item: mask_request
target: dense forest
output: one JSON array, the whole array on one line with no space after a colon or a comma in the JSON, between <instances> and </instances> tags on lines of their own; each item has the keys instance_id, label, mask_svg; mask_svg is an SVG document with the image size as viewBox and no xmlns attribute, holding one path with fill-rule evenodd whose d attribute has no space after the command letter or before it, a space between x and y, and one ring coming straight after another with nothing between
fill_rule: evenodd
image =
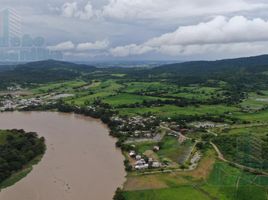
<instances>
[{"instance_id":1,"label":"dense forest","mask_svg":"<svg viewBox=\"0 0 268 200\"><path fill-rule=\"evenodd\" d=\"M0 131L0 183L6 179L10 176L15 172L22 169L25 165L38 156L44 154L46 148L45 145L45 140L43 137L39 138L36 133L32 132L26 132L23 130L9 130L7 131Z\"/></svg>"}]
</instances>

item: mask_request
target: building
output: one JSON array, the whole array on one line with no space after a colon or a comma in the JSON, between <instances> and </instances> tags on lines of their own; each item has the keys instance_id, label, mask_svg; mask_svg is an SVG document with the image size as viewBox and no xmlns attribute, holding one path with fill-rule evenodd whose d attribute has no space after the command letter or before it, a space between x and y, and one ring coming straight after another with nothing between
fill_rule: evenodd
<instances>
[{"instance_id":1,"label":"building","mask_svg":"<svg viewBox=\"0 0 268 200\"><path fill-rule=\"evenodd\" d=\"M10 9L5 9L0 12L0 61L24 62L44 60L53 59L58 60L62 60L63 56L62 52L58 51L51 51L46 47L45 38L41 37L32 37L31 35L22 33L22 20L20 16L14 10Z\"/></svg>"},{"instance_id":2,"label":"building","mask_svg":"<svg viewBox=\"0 0 268 200\"><path fill-rule=\"evenodd\" d=\"M21 37L21 17L14 11L10 9L6 9L0 12L0 46L3 47L20 46L19 41Z\"/></svg>"}]
</instances>

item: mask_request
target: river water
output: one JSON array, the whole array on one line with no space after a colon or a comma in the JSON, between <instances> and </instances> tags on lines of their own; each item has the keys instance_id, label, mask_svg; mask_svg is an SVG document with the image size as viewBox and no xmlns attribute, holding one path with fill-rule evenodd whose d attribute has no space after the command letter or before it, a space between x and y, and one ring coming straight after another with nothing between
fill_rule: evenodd
<instances>
[{"instance_id":1,"label":"river water","mask_svg":"<svg viewBox=\"0 0 268 200\"><path fill-rule=\"evenodd\" d=\"M122 186L125 179L125 173L123 163L123 157L120 151L115 148L115 139L109 136L107 127L97 120L79 115L71 114L65 114L54 112L28 112L26 113L18 112L0 113L0 129L12 129L14 128L37 132L39 136L43 136L46 138L47 150L41 162L35 166L32 172L26 177L14 185L0 192L0 200L112 200L113 194L117 187Z\"/></svg>"}]
</instances>

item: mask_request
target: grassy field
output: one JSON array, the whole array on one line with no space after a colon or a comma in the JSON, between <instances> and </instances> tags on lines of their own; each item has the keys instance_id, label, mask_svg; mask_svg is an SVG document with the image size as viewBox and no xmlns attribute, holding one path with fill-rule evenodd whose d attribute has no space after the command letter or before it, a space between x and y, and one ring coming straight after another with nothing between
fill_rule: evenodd
<instances>
[{"instance_id":1,"label":"grassy field","mask_svg":"<svg viewBox=\"0 0 268 200\"><path fill-rule=\"evenodd\" d=\"M31 90L34 94L41 94L51 92L65 92L74 90L76 88L81 87L87 85L87 82L79 80L75 81L73 81L58 83L54 83L42 85L38 87Z\"/></svg>"},{"instance_id":2,"label":"grassy field","mask_svg":"<svg viewBox=\"0 0 268 200\"><path fill-rule=\"evenodd\" d=\"M260 109L266 106L268 106L268 91L261 91L262 95L252 92L247 95L249 95L248 99L247 99L241 103L242 106L249 109L256 110Z\"/></svg>"},{"instance_id":3,"label":"grassy field","mask_svg":"<svg viewBox=\"0 0 268 200\"><path fill-rule=\"evenodd\" d=\"M107 80L109 81L100 82L96 82L91 85L90 86L90 87L80 91L77 91L73 94L75 94L75 97L65 99L65 102L80 106L83 106L86 102L91 103L95 100L98 99L104 99L105 97L109 97L117 94L117 91L121 89L122 87L123 86L111 80Z\"/></svg>"},{"instance_id":4,"label":"grassy field","mask_svg":"<svg viewBox=\"0 0 268 200\"><path fill-rule=\"evenodd\" d=\"M210 197L196 186L197 185L203 184L205 180L209 177L209 175L212 170L211 166L213 166L215 155L213 151L209 151L205 153L203 158L198 167L195 171L191 172L184 172L162 173L142 176L134 174L129 174L126 182L124 185L124 194L127 200L138 199L160 200L173 199L184 199L188 200L193 199L197 199L204 200L211 199Z\"/></svg>"},{"instance_id":5,"label":"grassy field","mask_svg":"<svg viewBox=\"0 0 268 200\"><path fill-rule=\"evenodd\" d=\"M137 151L140 154L146 154L146 153L150 154L150 157L154 157L162 161L168 161L172 162L177 165L178 162L184 163L183 162L185 159L185 157L193 147L193 143L192 142L188 140L181 144L179 143L177 138L173 136L165 136L161 142L161 146L160 151L156 152L152 152L153 148L155 145L159 145L158 143L150 142L145 142L137 144L135 144Z\"/></svg>"},{"instance_id":6,"label":"grassy field","mask_svg":"<svg viewBox=\"0 0 268 200\"><path fill-rule=\"evenodd\" d=\"M149 190L130 192L125 192L124 196L125 196L127 200L136 200L140 199L145 200L172 200L190 200L194 199L199 200L207 200L211 199L197 190L193 189L193 187L189 186L180 186L182 187L174 188L163 189L153 190Z\"/></svg>"},{"instance_id":7,"label":"grassy field","mask_svg":"<svg viewBox=\"0 0 268 200\"><path fill-rule=\"evenodd\" d=\"M239 111L239 109L235 107L222 105L203 105L196 107L192 106L186 107L179 107L171 105L166 105L164 106L159 107L141 108L124 108L119 110L120 115L127 115L129 116L146 114L147 113L151 113L157 116L162 117L175 117L179 115L186 116L196 115L201 116L207 114L218 115L226 113L230 113L234 112Z\"/></svg>"},{"instance_id":8,"label":"grassy field","mask_svg":"<svg viewBox=\"0 0 268 200\"><path fill-rule=\"evenodd\" d=\"M206 184L202 188L207 191L219 196L220 195L224 195L226 199L231 200L249 200L253 199L260 200L265 200L267 197L267 185L268 177L262 177L262 183L260 183L258 176L246 173L241 171L226 164L221 162L217 162L214 166L213 172L211 174Z\"/></svg>"},{"instance_id":9,"label":"grassy field","mask_svg":"<svg viewBox=\"0 0 268 200\"><path fill-rule=\"evenodd\" d=\"M234 127L226 130L225 133L225 134L232 135L240 135L249 134L249 133L254 135L257 136L266 136L264 135L268 134L268 126L267 124L265 125L266 124L262 125L254 126L253 125L249 127Z\"/></svg>"},{"instance_id":10,"label":"grassy field","mask_svg":"<svg viewBox=\"0 0 268 200\"><path fill-rule=\"evenodd\" d=\"M126 89L125 87L124 92L132 93L143 92L161 91L165 91L166 92L170 90L174 90L177 89L177 86L172 84L163 83L159 82L133 82L125 84L126 85Z\"/></svg>"},{"instance_id":11,"label":"grassy field","mask_svg":"<svg viewBox=\"0 0 268 200\"><path fill-rule=\"evenodd\" d=\"M204 200L208 199L231 200L266 200L267 198L266 194L267 192L268 177L259 176L246 173L239 170L224 163L217 161L214 165L213 169L209 176L203 181L198 181L187 176L187 172L185 173L160 174L156 175L151 175L140 177L130 177L125 185L125 190L124 194L127 200L138 199L158 200L175 199L181 200L182 199L197 199ZM150 181L150 185L145 183ZM150 188L152 189L145 189Z\"/></svg>"},{"instance_id":12,"label":"grassy field","mask_svg":"<svg viewBox=\"0 0 268 200\"><path fill-rule=\"evenodd\" d=\"M179 162L183 163L183 162L185 159L185 155L188 155L189 149L191 149L193 145L194 144L190 141L187 141L182 144L180 144L176 138L172 136L167 136L163 139L160 151L158 153L159 156L164 159L167 158L173 161L174 162Z\"/></svg>"},{"instance_id":13,"label":"grassy field","mask_svg":"<svg viewBox=\"0 0 268 200\"><path fill-rule=\"evenodd\" d=\"M164 99L162 98L161 98L146 96L137 95L131 94L124 93L113 96L110 96L104 99L104 102L109 104L113 106L124 105L139 103L142 103L144 100L149 101L160 99Z\"/></svg>"},{"instance_id":14,"label":"grassy field","mask_svg":"<svg viewBox=\"0 0 268 200\"><path fill-rule=\"evenodd\" d=\"M251 122L267 122L268 116L268 110L263 110L265 111L261 111L253 113L244 113L240 112L234 113L234 116L243 120Z\"/></svg>"}]
</instances>

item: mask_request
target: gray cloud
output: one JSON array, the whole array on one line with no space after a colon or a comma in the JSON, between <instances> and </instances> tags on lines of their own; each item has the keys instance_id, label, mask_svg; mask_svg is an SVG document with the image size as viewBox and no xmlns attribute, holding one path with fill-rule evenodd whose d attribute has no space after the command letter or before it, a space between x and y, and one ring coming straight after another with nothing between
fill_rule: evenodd
<instances>
[{"instance_id":1,"label":"gray cloud","mask_svg":"<svg viewBox=\"0 0 268 200\"><path fill-rule=\"evenodd\" d=\"M211 53L211 50L224 50L229 48L238 52L244 49L243 45L247 47L252 43L252 50L256 50L256 47L264 49L256 42L264 41L264 42L268 41L268 21L257 18L253 19L248 19L242 16L236 16L229 19L223 16L219 16L207 22L203 22L196 25L186 26L179 27L176 31L164 34L159 37L153 38L139 45L135 44L117 47L110 50L112 55L122 57L147 53L152 51L156 51L173 56L202 54ZM248 47L247 51L251 51Z\"/></svg>"},{"instance_id":2,"label":"gray cloud","mask_svg":"<svg viewBox=\"0 0 268 200\"><path fill-rule=\"evenodd\" d=\"M186 57L190 58L205 57L207 53L214 58L223 57L227 55L245 55L249 53L264 53L268 51L265 45L268 40L267 19L268 4L266 0L155 0L22 0L0 0L0 4L3 8L10 7L17 10L23 19L24 32L36 36L40 35L46 37L48 45L52 48L65 51L66 58L79 59L91 59L95 57L101 57L106 60L115 57L136 58L171 58L180 59Z\"/></svg>"}]
</instances>

